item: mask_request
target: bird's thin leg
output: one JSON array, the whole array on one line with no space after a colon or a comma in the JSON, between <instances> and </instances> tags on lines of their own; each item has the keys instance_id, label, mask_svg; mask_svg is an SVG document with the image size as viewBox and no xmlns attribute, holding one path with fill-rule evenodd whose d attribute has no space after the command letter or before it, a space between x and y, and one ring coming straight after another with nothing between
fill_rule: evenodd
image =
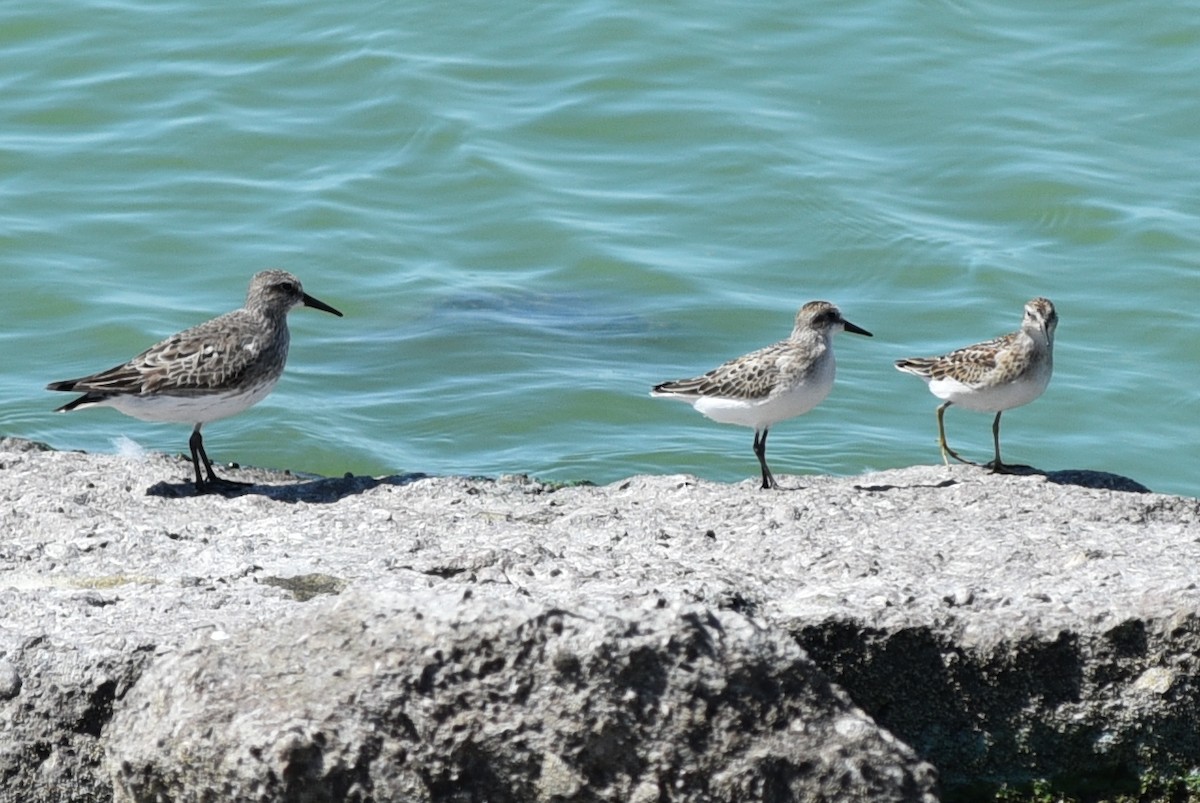
<instances>
[{"instance_id":1,"label":"bird's thin leg","mask_svg":"<svg viewBox=\"0 0 1200 803\"><path fill-rule=\"evenodd\" d=\"M202 475L200 467L202 458L209 477L215 479L215 475L208 457L204 451L203 446L200 425L197 423L189 440L191 456L195 472L195 483L198 490L202 490L205 485L205 480Z\"/></svg>"},{"instance_id":2,"label":"bird's thin leg","mask_svg":"<svg viewBox=\"0 0 1200 803\"><path fill-rule=\"evenodd\" d=\"M760 432L756 430L753 445L754 452L760 463L762 474L762 489L774 489L778 487L765 459L766 442L768 433L768 429L764 429Z\"/></svg>"},{"instance_id":3,"label":"bird's thin leg","mask_svg":"<svg viewBox=\"0 0 1200 803\"><path fill-rule=\"evenodd\" d=\"M1009 467L1004 465L1001 460L999 440L1000 420L1002 411L998 411L994 420L992 429L994 438L995 457L991 465L992 473L1009 473Z\"/></svg>"},{"instance_id":4,"label":"bird's thin leg","mask_svg":"<svg viewBox=\"0 0 1200 803\"><path fill-rule=\"evenodd\" d=\"M211 490L247 487L252 484L225 479L216 475L211 462L204 449L201 432L201 424L197 424L189 440L189 445L196 477L196 488L198 492L205 492ZM203 478L200 471L201 461L207 474L207 479Z\"/></svg>"},{"instance_id":5,"label":"bird's thin leg","mask_svg":"<svg viewBox=\"0 0 1200 803\"><path fill-rule=\"evenodd\" d=\"M979 465L963 458L952 449L948 445L946 438L944 426L944 413L947 407L951 406L952 402L947 401L939 405L936 412L938 425L939 439L939 444L945 465L949 465L948 457L952 457L956 460L963 463L971 465Z\"/></svg>"}]
</instances>

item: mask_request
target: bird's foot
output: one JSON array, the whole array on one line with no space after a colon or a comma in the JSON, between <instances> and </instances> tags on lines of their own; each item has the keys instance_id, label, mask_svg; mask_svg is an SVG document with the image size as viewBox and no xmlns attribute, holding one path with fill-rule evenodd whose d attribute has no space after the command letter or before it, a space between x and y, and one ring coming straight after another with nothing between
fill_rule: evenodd
<instances>
[{"instance_id":1,"label":"bird's foot","mask_svg":"<svg viewBox=\"0 0 1200 803\"><path fill-rule=\"evenodd\" d=\"M975 462L962 457L952 449L946 445L942 445L942 454L944 462L948 467L950 464L948 458L952 458L961 463L979 467L981 464Z\"/></svg>"},{"instance_id":2,"label":"bird's foot","mask_svg":"<svg viewBox=\"0 0 1200 803\"><path fill-rule=\"evenodd\" d=\"M761 489L764 490L779 490L780 488L773 475L768 469L763 471Z\"/></svg>"},{"instance_id":3,"label":"bird's foot","mask_svg":"<svg viewBox=\"0 0 1200 803\"><path fill-rule=\"evenodd\" d=\"M198 494L206 494L211 493L226 494L243 490L254 485L254 483L231 480L219 477L212 473L207 480L197 479L195 486Z\"/></svg>"}]
</instances>

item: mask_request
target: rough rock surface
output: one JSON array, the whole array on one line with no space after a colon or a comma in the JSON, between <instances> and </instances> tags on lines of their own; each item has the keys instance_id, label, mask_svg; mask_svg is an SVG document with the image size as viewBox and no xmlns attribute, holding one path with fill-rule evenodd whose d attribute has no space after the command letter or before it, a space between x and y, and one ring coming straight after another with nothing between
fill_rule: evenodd
<instances>
[{"instance_id":1,"label":"rough rock surface","mask_svg":"<svg viewBox=\"0 0 1200 803\"><path fill-rule=\"evenodd\" d=\"M752 481L726 486L683 476L638 477L603 487L553 487L523 478L299 478L266 472L226 472L262 483L232 498L192 494L187 463L159 455L140 460L47 451L8 439L0 449L0 781L0 800L648 800L969 799L979 790L1038 777L1114 790L1145 772L1186 772L1200 753L1200 593L1193 568L1200 562L1200 501L1145 493L1122 478L1084 472L994 477L972 467L916 467L847 478L786 478L796 490L761 492Z\"/></svg>"},{"instance_id":2,"label":"rough rock surface","mask_svg":"<svg viewBox=\"0 0 1200 803\"><path fill-rule=\"evenodd\" d=\"M163 659L133 688L110 725L109 761L122 800L177 799L182 789L217 789L221 800L535 800L600 799L649 802L663 799L771 800L852 797L875 800L914 799L933 778L910 750L882 731L824 677L789 638L757 627L740 615L651 608L627 611L558 610L508 594L351 592L288 619L271 633L247 632L216 645L193 646Z\"/></svg>"}]
</instances>

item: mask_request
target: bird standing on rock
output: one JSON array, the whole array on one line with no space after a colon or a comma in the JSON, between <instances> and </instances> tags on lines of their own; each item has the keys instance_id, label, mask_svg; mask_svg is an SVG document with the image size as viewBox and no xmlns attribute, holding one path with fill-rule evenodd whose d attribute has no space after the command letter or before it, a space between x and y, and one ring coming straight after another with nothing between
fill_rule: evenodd
<instances>
[{"instance_id":1,"label":"bird standing on rock","mask_svg":"<svg viewBox=\"0 0 1200 803\"><path fill-rule=\"evenodd\" d=\"M960 456L947 445L944 426L944 412L950 405L955 404L977 411L996 413L993 423L994 459L989 465L994 473L1003 473L1011 468L1002 464L999 440L1000 419L1003 411L1027 404L1041 396L1049 384L1053 370L1053 346L1058 317L1054 306L1049 299L1038 297L1027 302L1020 330L935 357L899 359L894 364L898 370L916 375L927 383L931 392L945 402L936 409L940 450L947 466L951 457L966 464L979 465Z\"/></svg>"},{"instance_id":2,"label":"bird standing on rock","mask_svg":"<svg viewBox=\"0 0 1200 803\"><path fill-rule=\"evenodd\" d=\"M195 425L189 443L198 492L248 485L218 477L204 449L201 433L202 424L240 413L265 398L278 382L286 363L290 339L286 317L296 305L312 307L341 317L343 313L305 293L298 278L283 270L266 270L252 277L244 306L163 340L124 363L97 374L49 384L47 390L84 393L55 411L60 413L91 406L108 406L144 421L187 423Z\"/></svg>"},{"instance_id":3,"label":"bird standing on rock","mask_svg":"<svg viewBox=\"0 0 1200 803\"><path fill-rule=\"evenodd\" d=\"M833 386L836 370L832 341L833 334L842 330L870 337L871 333L845 320L836 306L826 301L810 301L797 312L793 331L787 339L731 360L699 377L662 383L653 388L651 396L684 400L705 416L718 422L754 428L753 450L760 464L763 489L779 488L765 458L768 429L776 423L808 412L826 398Z\"/></svg>"}]
</instances>

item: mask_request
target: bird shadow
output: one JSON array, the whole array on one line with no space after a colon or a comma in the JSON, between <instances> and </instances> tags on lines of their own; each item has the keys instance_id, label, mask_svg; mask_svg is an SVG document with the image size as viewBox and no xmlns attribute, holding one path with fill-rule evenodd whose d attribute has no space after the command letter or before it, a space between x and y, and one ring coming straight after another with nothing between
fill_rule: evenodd
<instances>
[{"instance_id":1,"label":"bird shadow","mask_svg":"<svg viewBox=\"0 0 1200 803\"><path fill-rule=\"evenodd\" d=\"M1070 469L1049 471L1026 465L1005 465L1005 473L1020 476L1043 476L1050 482L1061 485L1071 485L1085 488L1138 493L1152 493L1151 489L1128 477L1110 472L1082 469Z\"/></svg>"},{"instance_id":2,"label":"bird shadow","mask_svg":"<svg viewBox=\"0 0 1200 803\"><path fill-rule=\"evenodd\" d=\"M280 483L256 482L243 485L225 486L209 490L199 490L192 481L174 483L162 481L147 488L145 495L171 499L207 496L219 496L230 498L252 495L262 496L279 502L294 503L331 504L348 497L358 495L380 486L404 486L429 477L421 472L380 477L358 476L349 475L339 478L314 477L295 481L295 475L285 475L294 481Z\"/></svg>"},{"instance_id":3,"label":"bird shadow","mask_svg":"<svg viewBox=\"0 0 1200 803\"><path fill-rule=\"evenodd\" d=\"M1006 465L1000 475L1029 476L1041 476L1051 483L1085 488L1137 493L1152 493L1151 489L1132 479L1115 473L1082 469L1073 469L1049 471L1026 465ZM855 485L858 490L877 492L896 490L900 488L947 488L958 484L966 477L960 476L933 483L924 483L900 486L893 484L865 485ZM984 476L992 476L989 466L977 466ZM951 467L956 472L967 471L967 467Z\"/></svg>"},{"instance_id":4,"label":"bird shadow","mask_svg":"<svg viewBox=\"0 0 1200 803\"><path fill-rule=\"evenodd\" d=\"M856 484L854 488L861 491L876 492L882 492L896 490L902 487L907 488L920 488L937 489L949 487L956 485L960 482L955 479L947 479L942 481L934 483L918 483L910 485L901 486L893 484L861 485Z\"/></svg>"}]
</instances>

